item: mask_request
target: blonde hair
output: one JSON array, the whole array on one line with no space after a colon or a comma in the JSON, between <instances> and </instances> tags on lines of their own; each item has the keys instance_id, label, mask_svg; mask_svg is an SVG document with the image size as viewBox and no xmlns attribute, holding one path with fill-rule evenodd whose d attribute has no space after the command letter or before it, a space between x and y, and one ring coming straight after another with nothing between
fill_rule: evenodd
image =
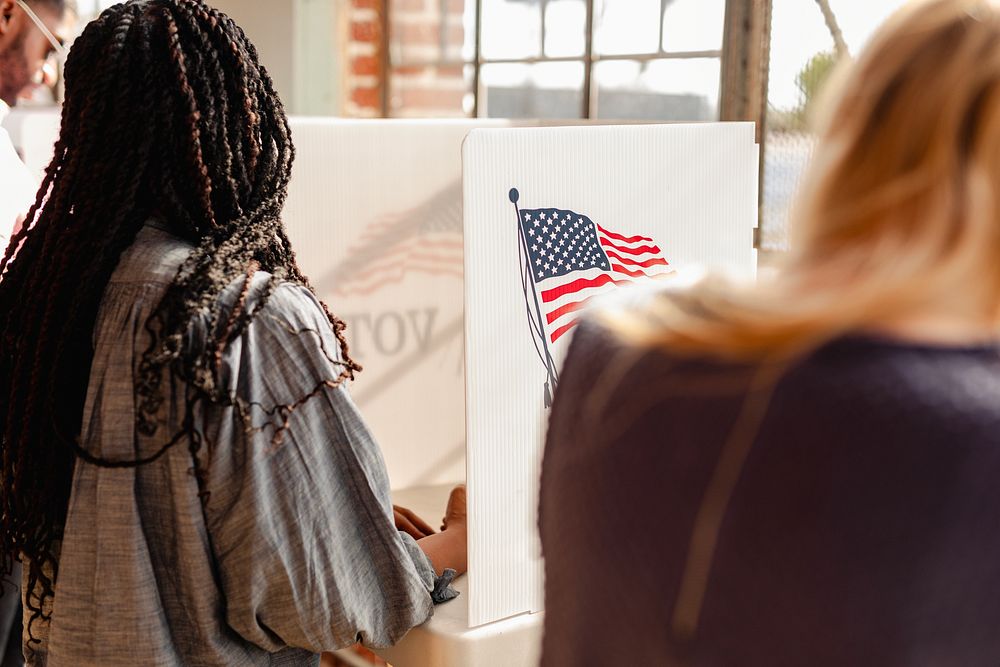
<instances>
[{"instance_id":1,"label":"blonde hair","mask_svg":"<svg viewBox=\"0 0 1000 667\"><path fill-rule=\"evenodd\" d=\"M820 124L820 140L793 218L793 248L776 280L740 290L714 281L656 301L639 314L613 314L614 328L631 340L688 352L743 359L787 358L847 332L873 326L956 294L978 290L984 303L997 304L987 316L996 320L1000 312L1000 8L984 0L928 0L908 4L887 21L855 63L838 72Z\"/></svg>"}]
</instances>

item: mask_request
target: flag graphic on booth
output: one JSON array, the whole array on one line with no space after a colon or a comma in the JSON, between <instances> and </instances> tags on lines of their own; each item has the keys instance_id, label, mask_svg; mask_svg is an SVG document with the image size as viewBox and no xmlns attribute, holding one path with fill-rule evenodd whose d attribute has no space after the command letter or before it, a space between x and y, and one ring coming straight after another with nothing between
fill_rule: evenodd
<instances>
[{"instance_id":1,"label":"flag graphic on booth","mask_svg":"<svg viewBox=\"0 0 1000 667\"><path fill-rule=\"evenodd\" d=\"M383 216L366 225L361 235L349 248L345 258L330 275L319 281L321 285L332 284L332 290L337 296L362 297L403 282L413 274L451 277L461 280L464 274L462 191L461 182L457 182L436 193L417 207Z\"/></svg>"},{"instance_id":2,"label":"flag graphic on booth","mask_svg":"<svg viewBox=\"0 0 1000 667\"><path fill-rule=\"evenodd\" d=\"M519 192L515 188L509 193L518 217L521 250L522 286L524 290L529 324L539 356L548 373L545 391L546 406L551 404L551 394L559 379L548 347L576 327L583 310L596 297L627 284L660 280L673 272L656 241L647 236L622 234L605 227L583 214L567 209L552 208L522 209L518 208Z\"/></svg>"}]
</instances>

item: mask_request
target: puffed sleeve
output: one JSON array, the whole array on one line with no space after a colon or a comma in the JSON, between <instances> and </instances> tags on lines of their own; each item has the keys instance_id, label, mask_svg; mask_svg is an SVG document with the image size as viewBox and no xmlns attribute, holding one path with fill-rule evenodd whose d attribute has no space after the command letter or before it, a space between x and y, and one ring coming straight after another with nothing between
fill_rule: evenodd
<instances>
[{"instance_id":1,"label":"puffed sleeve","mask_svg":"<svg viewBox=\"0 0 1000 667\"><path fill-rule=\"evenodd\" d=\"M259 308L248 327L224 352L222 376L230 391L249 408L249 423L233 408L211 408L204 421L209 454L206 520L226 604L225 616L231 628L245 639L271 651L290 645L316 651L337 649L361 641L371 647L389 646L432 614L435 575L431 564L412 538L395 529L387 475L380 451L344 386L325 386L323 382L337 378L342 370L337 342L316 298L302 287L283 283L259 304L253 304L263 280L255 280L247 304ZM278 439L274 434L287 417L287 426Z\"/></svg>"}]
</instances>

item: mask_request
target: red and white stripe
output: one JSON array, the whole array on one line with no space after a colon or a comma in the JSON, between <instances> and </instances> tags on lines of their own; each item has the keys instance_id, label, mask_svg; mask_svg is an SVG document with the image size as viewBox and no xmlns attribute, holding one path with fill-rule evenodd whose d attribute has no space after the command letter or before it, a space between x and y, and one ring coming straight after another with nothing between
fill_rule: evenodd
<instances>
[{"instance_id":1,"label":"red and white stripe","mask_svg":"<svg viewBox=\"0 0 1000 667\"><path fill-rule=\"evenodd\" d=\"M579 314L598 297L625 285L656 281L667 277L674 271L662 255L662 251L651 238L642 236L626 236L609 231L597 224L599 242L610 261L611 270L592 269L542 281L537 287L546 326L551 341L555 342L579 323Z\"/></svg>"},{"instance_id":2,"label":"red and white stripe","mask_svg":"<svg viewBox=\"0 0 1000 667\"><path fill-rule=\"evenodd\" d=\"M391 246L374 261L356 274L351 276L335 288L336 293L342 295L368 295L387 285L401 282L412 273L463 278L463 242L461 236L451 232L432 232L401 241Z\"/></svg>"}]
</instances>

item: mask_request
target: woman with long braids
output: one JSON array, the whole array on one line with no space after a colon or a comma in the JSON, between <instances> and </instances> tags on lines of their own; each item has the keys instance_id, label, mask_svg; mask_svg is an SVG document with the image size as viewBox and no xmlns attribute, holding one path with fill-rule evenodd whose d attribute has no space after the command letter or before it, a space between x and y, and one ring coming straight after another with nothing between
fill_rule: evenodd
<instances>
[{"instance_id":1,"label":"woman with long braids","mask_svg":"<svg viewBox=\"0 0 1000 667\"><path fill-rule=\"evenodd\" d=\"M448 578L465 567L464 497L454 493L443 533L421 529L414 538L395 529L383 460L342 385L359 370L347 351L342 323L317 300L299 269L280 219L294 152L285 113L252 44L229 18L198 0L133 0L110 8L84 30L68 58L61 132L34 207L0 267L0 441L3 475L0 485L0 551L7 571L16 559L24 561L25 653L30 665L313 665L321 652L362 641L375 647L392 643L431 614L432 603L449 597Z\"/></svg>"}]
</instances>

